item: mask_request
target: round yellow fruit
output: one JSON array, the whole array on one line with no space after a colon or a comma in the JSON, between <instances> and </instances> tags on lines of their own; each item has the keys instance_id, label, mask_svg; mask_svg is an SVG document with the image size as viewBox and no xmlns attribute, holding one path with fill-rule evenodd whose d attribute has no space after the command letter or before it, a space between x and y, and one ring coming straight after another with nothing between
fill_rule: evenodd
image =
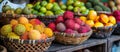
<instances>
[{"instance_id":1,"label":"round yellow fruit","mask_svg":"<svg viewBox=\"0 0 120 52\"><path fill-rule=\"evenodd\" d=\"M25 24L24 24L26 28L26 31L30 31L33 30L33 25L29 23Z\"/></svg>"},{"instance_id":2,"label":"round yellow fruit","mask_svg":"<svg viewBox=\"0 0 120 52\"><path fill-rule=\"evenodd\" d=\"M94 25L94 21L92 20L87 20L86 23L87 24L91 27L95 26Z\"/></svg>"},{"instance_id":3,"label":"round yellow fruit","mask_svg":"<svg viewBox=\"0 0 120 52\"><path fill-rule=\"evenodd\" d=\"M8 32L7 38L14 39L21 39L19 38L21 37L16 34L12 32L10 32L9 34Z\"/></svg>"},{"instance_id":4,"label":"round yellow fruit","mask_svg":"<svg viewBox=\"0 0 120 52\"><path fill-rule=\"evenodd\" d=\"M84 23L87 19L87 17L83 16L81 16L80 18Z\"/></svg>"},{"instance_id":5,"label":"round yellow fruit","mask_svg":"<svg viewBox=\"0 0 120 52\"><path fill-rule=\"evenodd\" d=\"M90 10L88 14L88 17L89 19L94 21L97 16L97 12L93 10Z\"/></svg>"},{"instance_id":6,"label":"round yellow fruit","mask_svg":"<svg viewBox=\"0 0 120 52\"><path fill-rule=\"evenodd\" d=\"M35 24L34 29L40 31L38 32L43 33L45 28L43 25L36 25Z\"/></svg>"},{"instance_id":7,"label":"round yellow fruit","mask_svg":"<svg viewBox=\"0 0 120 52\"><path fill-rule=\"evenodd\" d=\"M25 17L20 17L18 20L19 23L21 24L25 24L29 23L29 20Z\"/></svg>"},{"instance_id":8,"label":"round yellow fruit","mask_svg":"<svg viewBox=\"0 0 120 52\"><path fill-rule=\"evenodd\" d=\"M109 16L109 22L113 24L116 24L116 20L114 16Z\"/></svg>"},{"instance_id":9,"label":"round yellow fruit","mask_svg":"<svg viewBox=\"0 0 120 52\"><path fill-rule=\"evenodd\" d=\"M103 23L99 22L96 22L94 25L94 27L104 27Z\"/></svg>"},{"instance_id":10,"label":"round yellow fruit","mask_svg":"<svg viewBox=\"0 0 120 52\"><path fill-rule=\"evenodd\" d=\"M44 35L45 33L48 37L52 37L53 35L53 31L49 28L45 28L44 31Z\"/></svg>"}]
</instances>

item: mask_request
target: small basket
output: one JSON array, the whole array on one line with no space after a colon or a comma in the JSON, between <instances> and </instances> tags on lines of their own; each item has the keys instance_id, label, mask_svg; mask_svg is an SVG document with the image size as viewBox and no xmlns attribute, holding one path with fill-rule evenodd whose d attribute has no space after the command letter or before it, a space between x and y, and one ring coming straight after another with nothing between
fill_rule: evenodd
<instances>
[{"instance_id":1,"label":"small basket","mask_svg":"<svg viewBox=\"0 0 120 52\"><path fill-rule=\"evenodd\" d=\"M90 31L86 33L82 33L78 35L74 34L69 34L63 33L55 32L55 41L63 44L68 45L70 44L75 45L80 44L87 40L91 35L92 34L92 30L90 30Z\"/></svg>"},{"instance_id":2,"label":"small basket","mask_svg":"<svg viewBox=\"0 0 120 52\"><path fill-rule=\"evenodd\" d=\"M21 15L16 14L12 14L0 13L1 17L0 18L0 24L3 25L4 25L9 23L11 19L17 19L22 16L28 18L28 19L37 18L37 16L35 15L30 14L32 15L25 15L21 14Z\"/></svg>"},{"instance_id":3,"label":"small basket","mask_svg":"<svg viewBox=\"0 0 120 52\"><path fill-rule=\"evenodd\" d=\"M57 15L53 16L38 16L37 18L39 19L47 25L51 22L54 22L58 16L59 16L61 15Z\"/></svg>"},{"instance_id":4,"label":"small basket","mask_svg":"<svg viewBox=\"0 0 120 52\"><path fill-rule=\"evenodd\" d=\"M91 37L94 38L102 39L110 37L112 33L117 26L118 25L113 25L115 26L111 26L107 27L108 26L104 27L99 27L97 28L93 27L92 30L93 28L93 33Z\"/></svg>"},{"instance_id":5,"label":"small basket","mask_svg":"<svg viewBox=\"0 0 120 52\"><path fill-rule=\"evenodd\" d=\"M7 52L7 49L3 46L0 45L0 52Z\"/></svg>"},{"instance_id":6,"label":"small basket","mask_svg":"<svg viewBox=\"0 0 120 52\"><path fill-rule=\"evenodd\" d=\"M3 42L5 47L8 48L9 51L16 52L43 52L47 50L50 46L55 37L54 36L45 40L24 40L12 39L6 38L2 36L0 36L0 38Z\"/></svg>"}]
</instances>

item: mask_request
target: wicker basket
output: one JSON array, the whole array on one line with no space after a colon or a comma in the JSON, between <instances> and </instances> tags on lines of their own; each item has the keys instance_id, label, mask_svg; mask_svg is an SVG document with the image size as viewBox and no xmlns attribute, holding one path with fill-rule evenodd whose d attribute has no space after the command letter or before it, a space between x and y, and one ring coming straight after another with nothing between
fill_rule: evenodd
<instances>
[{"instance_id":1,"label":"wicker basket","mask_svg":"<svg viewBox=\"0 0 120 52\"><path fill-rule=\"evenodd\" d=\"M56 32L55 35L55 41L66 45L72 44L73 45L80 44L87 40L91 35L92 34L92 30L90 30L90 31L86 33L82 33L78 35L74 34L69 34Z\"/></svg>"},{"instance_id":2,"label":"wicker basket","mask_svg":"<svg viewBox=\"0 0 120 52\"><path fill-rule=\"evenodd\" d=\"M0 52L7 52L7 49L4 47L0 45Z\"/></svg>"},{"instance_id":3,"label":"wicker basket","mask_svg":"<svg viewBox=\"0 0 120 52\"><path fill-rule=\"evenodd\" d=\"M54 22L58 16L59 16L61 15L57 15L53 16L38 16L37 18L39 19L47 25L51 22Z\"/></svg>"},{"instance_id":4,"label":"wicker basket","mask_svg":"<svg viewBox=\"0 0 120 52\"><path fill-rule=\"evenodd\" d=\"M17 19L22 16L23 16L29 19L36 18L38 17L35 15L30 14L32 15L25 15L21 14L21 15L16 14L12 14L0 13L1 17L0 18L0 24L3 25L8 24L9 23L11 19Z\"/></svg>"},{"instance_id":5,"label":"wicker basket","mask_svg":"<svg viewBox=\"0 0 120 52\"><path fill-rule=\"evenodd\" d=\"M96 38L101 39L105 38L110 37L112 33L117 26L118 25L113 25L115 26L103 27L96 28L94 27L92 28L93 30L92 38Z\"/></svg>"},{"instance_id":6,"label":"wicker basket","mask_svg":"<svg viewBox=\"0 0 120 52\"><path fill-rule=\"evenodd\" d=\"M1 38L3 42L5 47L8 48L9 51L16 52L43 52L47 50L50 46L55 37L54 36L45 40L24 40L12 39L6 38L2 36L0 36L0 40Z\"/></svg>"}]
</instances>

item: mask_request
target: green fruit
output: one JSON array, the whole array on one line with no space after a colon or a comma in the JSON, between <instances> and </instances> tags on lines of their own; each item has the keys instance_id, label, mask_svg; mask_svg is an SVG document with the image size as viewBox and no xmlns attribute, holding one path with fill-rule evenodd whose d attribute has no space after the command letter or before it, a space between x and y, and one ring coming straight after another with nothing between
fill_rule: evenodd
<instances>
[{"instance_id":1,"label":"green fruit","mask_svg":"<svg viewBox=\"0 0 120 52\"><path fill-rule=\"evenodd\" d=\"M32 8L34 6L32 4L28 4L26 5L28 8Z\"/></svg>"},{"instance_id":2,"label":"green fruit","mask_svg":"<svg viewBox=\"0 0 120 52\"><path fill-rule=\"evenodd\" d=\"M66 5L63 4L60 6L62 10L66 10L67 6L66 8Z\"/></svg>"},{"instance_id":3,"label":"green fruit","mask_svg":"<svg viewBox=\"0 0 120 52\"><path fill-rule=\"evenodd\" d=\"M26 7L23 9L23 13L28 15L32 13L30 12L32 12L30 8Z\"/></svg>"},{"instance_id":4,"label":"green fruit","mask_svg":"<svg viewBox=\"0 0 120 52\"><path fill-rule=\"evenodd\" d=\"M34 6L36 5L40 5L40 2L36 2Z\"/></svg>"},{"instance_id":5,"label":"green fruit","mask_svg":"<svg viewBox=\"0 0 120 52\"><path fill-rule=\"evenodd\" d=\"M78 7L82 4L78 1L76 1L75 3L74 1L74 6Z\"/></svg>"},{"instance_id":6,"label":"green fruit","mask_svg":"<svg viewBox=\"0 0 120 52\"><path fill-rule=\"evenodd\" d=\"M75 7L74 10L74 12L79 12L80 8L79 7Z\"/></svg>"},{"instance_id":7,"label":"green fruit","mask_svg":"<svg viewBox=\"0 0 120 52\"><path fill-rule=\"evenodd\" d=\"M26 29L24 25L20 24L19 24L15 26L14 31L15 33L19 35L23 35L24 32L25 34Z\"/></svg>"},{"instance_id":8,"label":"green fruit","mask_svg":"<svg viewBox=\"0 0 120 52\"><path fill-rule=\"evenodd\" d=\"M45 16L45 14L40 12L39 14L38 12L38 16Z\"/></svg>"},{"instance_id":9,"label":"green fruit","mask_svg":"<svg viewBox=\"0 0 120 52\"><path fill-rule=\"evenodd\" d=\"M97 6L94 6L95 11L103 11L103 9L99 6L95 5Z\"/></svg>"},{"instance_id":10,"label":"green fruit","mask_svg":"<svg viewBox=\"0 0 120 52\"><path fill-rule=\"evenodd\" d=\"M33 14L37 15L38 13L38 11L34 10L33 9L32 14Z\"/></svg>"},{"instance_id":11,"label":"green fruit","mask_svg":"<svg viewBox=\"0 0 120 52\"><path fill-rule=\"evenodd\" d=\"M42 7L39 5L35 5L34 8L36 10L38 10Z\"/></svg>"},{"instance_id":12,"label":"green fruit","mask_svg":"<svg viewBox=\"0 0 120 52\"><path fill-rule=\"evenodd\" d=\"M53 5L55 6L59 6L58 3L54 2Z\"/></svg>"},{"instance_id":13,"label":"green fruit","mask_svg":"<svg viewBox=\"0 0 120 52\"><path fill-rule=\"evenodd\" d=\"M16 14L21 14L22 12L22 8L17 8L15 11Z\"/></svg>"},{"instance_id":14,"label":"green fruit","mask_svg":"<svg viewBox=\"0 0 120 52\"><path fill-rule=\"evenodd\" d=\"M0 0L0 4L2 1L4 0Z\"/></svg>"},{"instance_id":15,"label":"green fruit","mask_svg":"<svg viewBox=\"0 0 120 52\"><path fill-rule=\"evenodd\" d=\"M89 12L88 8L87 10L83 11L82 10L82 14L87 15Z\"/></svg>"},{"instance_id":16,"label":"green fruit","mask_svg":"<svg viewBox=\"0 0 120 52\"><path fill-rule=\"evenodd\" d=\"M47 5L47 1L42 1L41 3L41 7L42 5L43 7Z\"/></svg>"},{"instance_id":17,"label":"green fruit","mask_svg":"<svg viewBox=\"0 0 120 52\"><path fill-rule=\"evenodd\" d=\"M14 39L21 39L19 38L21 37L16 34L12 32L10 32L9 34L8 32L7 38Z\"/></svg>"},{"instance_id":18,"label":"green fruit","mask_svg":"<svg viewBox=\"0 0 120 52\"><path fill-rule=\"evenodd\" d=\"M1 34L5 36L7 36L8 33L12 32L12 25L8 24L9 25L4 25L1 29Z\"/></svg>"},{"instance_id":19,"label":"green fruit","mask_svg":"<svg viewBox=\"0 0 120 52\"><path fill-rule=\"evenodd\" d=\"M40 12L44 13L48 10L44 7L41 7L40 10Z\"/></svg>"},{"instance_id":20,"label":"green fruit","mask_svg":"<svg viewBox=\"0 0 120 52\"><path fill-rule=\"evenodd\" d=\"M67 9L69 10L73 10L73 6L71 5L69 5Z\"/></svg>"},{"instance_id":21,"label":"green fruit","mask_svg":"<svg viewBox=\"0 0 120 52\"><path fill-rule=\"evenodd\" d=\"M67 5L70 5L74 3L74 0L68 0L67 3Z\"/></svg>"},{"instance_id":22,"label":"green fruit","mask_svg":"<svg viewBox=\"0 0 120 52\"><path fill-rule=\"evenodd\" d=\"M51 3L49 3L46 5L46 9L50 10L51 8L52 10L53 4Z\"/></svg>"},{"instance_id":23,"label":"green fruit","mask_svg":"<svg viewBox=\"0 0 120 52\"><path fill-rule=\"evenodd\" d=\"M47 11L45 15L48 16L53 16L55 14L51 11Z\"/></svg>"},{"instance_id":24,"label":"green fruit","mask_svg":"<svg viewBox=\"0 0 120 52\"><path fill-rule=\"evenodd\" d=\"M89 10L94 10L94 8L89 8Z\"/></svg>"},{"instance_id":25,"label":"green fruit","mask_svg":"<svg viewBox=\"0 0 120 52\"><path fill-rule=\"evenodd\" d=\"M6 12L6 11L11 9L12 8L8 5L4 5L2 9L2 12Z\"/></svg>"},{"instance_id":26,"label":"green fruit","mask_svg":"<svg viewBox=\"0 0 120 52\"><path fill-rule=\"evenodd\" d=\"M85 6L84 2L80 2L80 6Z\"/></svg>"},{"instance_id":27,"label":"green fruit","mask_svg":"<svg viewBox=\"0 0 120 52\"><path fill-rule=\"evenodd\" d=\"M85 6L81 6L80 8L80 12L81 12L86 10L86 7Z\"/></svg>"},{"instance_id":28,"label":"green fruit","mask_svg":"<svg viewBox=\"0 0 120 52\"><path fill-rule=\"evenodd\" d=\"M52 10L55 11L60 10L62 9L58 6L56 5L54 6L53 6Z\"/></svg>"},{"instance_id":29,"label":"green fruit","mask_svg":"<svg viewBox=\"0 0 120 52\"><path fill-rule=\"evenodd\" d=\"M92 3L90 2L88 2L84 5L88 8L92 8Z\"/></svg>"},{"instance_id":30,"label":"green fruit","mask_svg":"<svg viewBox=\"0 0 120 52\"><path fill-rule=\"evenodd\" d=\"M62 10L57 10L56 12L55 10L55 15L59 15L64 13L64 11Z\"/></svg>"}]
</instances>

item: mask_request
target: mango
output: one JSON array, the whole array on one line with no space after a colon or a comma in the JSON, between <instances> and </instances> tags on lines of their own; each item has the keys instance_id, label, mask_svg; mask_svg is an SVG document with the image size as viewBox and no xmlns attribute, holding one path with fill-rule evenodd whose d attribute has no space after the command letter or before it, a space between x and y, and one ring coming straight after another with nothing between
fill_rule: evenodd
<instances>
[{"instance_id":1,"label":"mango","mask_svg":"<svg viewBox=\"0 0 120 52\"><path fill-rule=\"evenodd\" d=\"M42 36L38 30L32 30L30 31L28 37L29 35L29 39L34 40L39 40L43 37Z\"/></svg>"},{"instance_id":2,"label":"mango","mask_svg":"<svg viewBox=\"0 0 120 52\"><path fill-rule=\"evenodd\" d=\"M81 16L80 18L84 23L87 19L87 17L83 16Z\"/></svg>"},{"instance_id":3,"label":"mango","mask_svg":"<svg viewBox=\"0 0 120 52\"><path fill-rule=\"evenodd\" d=\"M29 20L25 17L20 17L18 20L19 23L21 24L25 24L29 23Z\"/></svg>"},{"instance_id":4,"label":"mango","mask_svg":"<svg viewBox=\"0 0 120 52\"><path fill-rule=\"evenodd\" d=\"M13 18L10 22L11 25L13 26L18 24L18 21L14 19Z\"/></svg>"},{"instance_id":5,"label":"mango","mask_svg":"<svg viewBox=\"0 0 120 52\"><path fill-rule=\"evenodd\" d=\"M104 24L100 22L96 22L94 25L94 27L104 27Z\"/></svg>"},{"instance_id":6,"label":"mango","mask_svg":"<svg viewBox=\"0 0 120 52\"><path fill-rule=\"evenodd\" d=\"M90 10L88 14L88 18L89 20L93 20L94 21L97 16L97 12L93 10Z\"/></svg>"},{"instance_id":7,"label":"mango","mask_svg":"<svg viewBox=\"0 0 120 52\"><path fill-rule=\"evenodd\" d=\"M113 26L115 24L111 23L107 23L107 24L104 25L106 26Z\"/></svg>"},{"instance_id":8,"label":"mango","mask_svg":"<svg viewBox=\"0 0 120 52\"><path fill-rule=\"evenodd\" d=\"M87 24L91 27L95 26L94 25L94 21L92 20L87 20L86 23Z\"/></svg>"}]
</instances>

